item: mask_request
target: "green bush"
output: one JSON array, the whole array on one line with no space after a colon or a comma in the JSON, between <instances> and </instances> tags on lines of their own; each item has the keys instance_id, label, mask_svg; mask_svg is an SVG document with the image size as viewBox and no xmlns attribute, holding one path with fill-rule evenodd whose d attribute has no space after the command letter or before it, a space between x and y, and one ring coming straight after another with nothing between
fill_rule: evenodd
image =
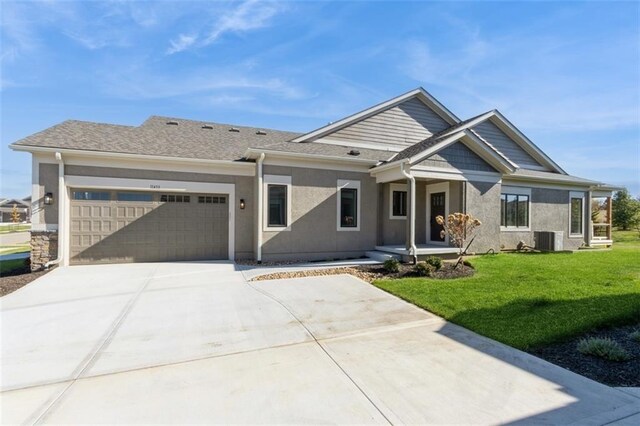
<instances>
[{"instance_id":1,"label":"green bush","mask_svg":"<svg viewBox=\"0 0 640 426\"><path fill-rule=\"evenodd\" d=\"M432 265L428 263L424 262L418 262L414 267L414 271L416 275L421 276L432 276L432 275L436 270L436 268Z\"/></svg>"},{"instance_id":2,"label":"green bush","mask_svg":"<svg viewBox=\"0 0 640 426\"><path fill-rule=\"evenodd\" d=\"M590 355L613 361L626 361L631 358L630 354L617 342L609 338L589 338L587 339L583 339L578 343L577 348L579 352L586 355Z\"/></svg>"},{"instance_id":3,"label":"green bush","mask_svg":"<svg viewBox=\"0 0 640 426\"><path fill-rule=\"evenodd\" d=\"M629 337L633 340L639 343L640 343L640 329L639 329L629 334Z\"/></svg>"},{"instance_id":4,"label":"green bush","mask_svg":"<svg viewBox=\"0 0 640 426\"><path fill-rule=\"evenodd\" d=\"M385 260L383 264L383 267L386 272L391 273L395 273L399 272L400 268L400 263L397 259L393 258L388 258L390 259Z\"/></svg>"},{"instance_id":5,"label":"green bush","mask_svg":"<svg viewBox=\"0 0 640 426\"><path fill-rule=\"evenodd\" d=\"M443 261L441 258L434 256L430 256L425 259L425 263L432 266L436 271L440 269L441 269L442 265L443 265Z\"/></svg>"}]
</instances>

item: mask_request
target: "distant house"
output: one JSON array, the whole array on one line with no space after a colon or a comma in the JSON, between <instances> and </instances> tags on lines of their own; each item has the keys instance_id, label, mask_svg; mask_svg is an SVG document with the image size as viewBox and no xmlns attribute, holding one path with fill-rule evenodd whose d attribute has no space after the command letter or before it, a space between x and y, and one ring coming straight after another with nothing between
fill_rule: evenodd
<instances>
[{"instance_id":1,"label":"distant house","mask_svg":"<svg viewBox=\"0 0 640 426\"><path fill-rule=\"evenodd\" d=\"M26 222L30 221L31 196L21 200L19 199L0 199L0 223L13 222L12 217L12 213L15 206L20 216L20 222Z\"/></svg>"},{"instance_id":2,"label":"distant house","mask_svg":"<svg viewBox=\"0 0 640 426\"><path fill-rule=\"evenodd\" d=\"M495 109L469 119L461 120L421 87L304 134L260 128L153 116L137 127L68 120L10 145L15 150L30 152L33 157L33 204L38 207L33 217L32 244L47 246L52 252L38 251L45 259L31 259L35 265L58 255L53 250L60 246L62 264L220 259L293 260L319 260L362 256L372 251L390 253L408 260L421 256L455 252L434 218L439 215L465 211L479 218L483 223L470 250L478 253L516 248L520 242L540 248L574 250L582 246L611 245L611 187L599 182L570 175Z\"/></svg>"}]
</instances>

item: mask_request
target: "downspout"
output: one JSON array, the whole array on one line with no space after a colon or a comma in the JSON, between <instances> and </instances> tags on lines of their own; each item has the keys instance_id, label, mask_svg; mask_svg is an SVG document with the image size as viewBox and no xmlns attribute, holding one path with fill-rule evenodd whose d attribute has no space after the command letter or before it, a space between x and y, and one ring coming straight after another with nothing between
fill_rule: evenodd
<instances>
[{"instance_id":1,"label":"downspout","mask_svg":"<svg viewBox=\"0 0 640 426\"><path fill-rule=\"evenodd\" d=\"M409 226L410 226L409 240L410 248L410 254L413 258L413 263L416 264L417 262L417 248L415 242L415 234L416 196L416 192L415 177L409 173L405 171L405 161L401 165L401 172L410 182L410 218L411 218Z\"/></svg>"},{"instance_id":2,"label":"downspout","mask_svg":"<svg viewBox=\"0 0 640 426\"><path fill-rule=\"evenodd\" d=\"M60 152L55 152L55 158L58 163L58 232L57 255L56 259L48 262L43 266L46 269L53 265L59 264L63 258L63 253L64 245L63 247L64 234L66 230L64 226L65 220L65 197L62 195L66 192L64 175L65 173L65 166Z\"/></svg>"},{"instance_id":3,"label":"downspout","mask_svg":"<svg viewBox=\"0 0 640 426\"><path fill-rule=\"evenodd\" d=\"M256 260L259 265L262 261L262 253L263 211L263 162L265 158L265 153L261 153L257 161L258 187L258 204L257 208L258 212L258 224L257 241Z\"/></svg>"}]
</instances>

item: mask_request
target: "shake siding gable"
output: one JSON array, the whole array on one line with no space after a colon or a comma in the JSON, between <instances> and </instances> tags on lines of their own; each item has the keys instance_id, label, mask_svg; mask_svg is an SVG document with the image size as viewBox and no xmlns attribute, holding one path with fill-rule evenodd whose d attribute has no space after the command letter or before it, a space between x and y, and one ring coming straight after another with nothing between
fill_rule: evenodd
<instances>
[{"instance_id":1,"label":"shake siding gable","mask_svg":"<svg viewBox=\"0 0 640 426\"><path fill-rule=\"evenodd\" d=\"M476 154L469 148L461 142L456 142L424 160L418 164L423 166L438 167L451 169L496 172L496 170Z\"/></svg>"},{"instance_id":2,"label":"shake siding gable","mask_svg":"<svg viewBox=\"0 0 640 426\"><path fill-rule=\"evenodd\" d=\"M421 141L449 127L448 123L422 102L415 98L406 101L394 107L346 127L326 136L327 139L370 143L384 145L407 146Z\"/></svg>"},{"instance_id":3,"label":"shake siding gable","mask_svg":"<svg viewBox=\"0 0 640 426\"><path fill-rule=\"evenodd\" d=\"M520 167L525 169L530 168L538 169L542 166L522 148L495 125L491 121L487 120L477 125L472 129L503 154Z\"/></svg>"}]
</instances>

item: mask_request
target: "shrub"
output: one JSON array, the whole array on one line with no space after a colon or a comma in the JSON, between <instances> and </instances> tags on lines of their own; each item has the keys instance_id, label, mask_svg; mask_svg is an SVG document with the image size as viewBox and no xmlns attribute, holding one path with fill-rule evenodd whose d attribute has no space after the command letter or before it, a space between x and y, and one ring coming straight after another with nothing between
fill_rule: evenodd
<instances>
[{"instance_id":1,"label":"shrub","mask_svg":"<svg viewBox=\"0 0 640 426\"><path fill-rule=\"evenodd\" d=\"M440 269L442 267L443 261L441 258L434 256L430 256L425 259L425 263L429 265L433 266L436 271Z\"/></svg>"},{"instance_id":2,"label":"shrub","mask_svg":"<svg viewBox=\"0 0 640 426\"><path fill-rule=\"evenodd\" d=\"M629 337L633 340L639 343L640 343L640 329L639 329L629 334Z\"/></svg>"},{"instance_id":3,"label":"shrub","mask_svg":"<svg viewBox=\"0 0 640 426\"><path fill-rule=\"evenodd\" d=\"M436 268L432 265L428 263L424 262L418 262L414 267L414 272L419 276L431 276L436 270Z\"/></svg>"},{"instance_id":4,"label":"shrub","mask_svg":"<svg viewBox=\"0 0 640 426\"><path fill-rule=\"evenodd\" d=\"M589 338L587 339L583 339L578 343L577 348L579 352L586 355L590 355L602 358L607 360L620 362L629 360L631 357L629 353L615 341L609 338Z\"/></svg>"},{"instance_id":5,"label":"shrub","mask_svg":"<svg viewBox=\"0 0 640 426\"><path fill-rule=\"evenodd\" d=\"M395 273L399 272L400 268L400 263L397 259L393 258L388 258L390 259L385 260L383 264L383 267L386 272L391 273Z\"/></svg>"}]
</instances>

